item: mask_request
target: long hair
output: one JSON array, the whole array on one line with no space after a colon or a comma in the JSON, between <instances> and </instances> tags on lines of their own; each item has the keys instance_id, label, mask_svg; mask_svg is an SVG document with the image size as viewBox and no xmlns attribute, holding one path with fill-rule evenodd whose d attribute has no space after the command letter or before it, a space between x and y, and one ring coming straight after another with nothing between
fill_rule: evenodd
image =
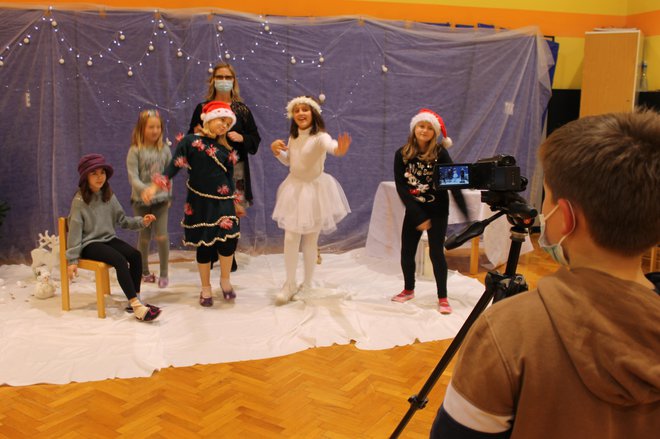
<instances>
[{"instance_id":1,"label":"long hair","mask_svg":"<svg viewBox=\"0 0 660 439\"><path fill-rule=\"evenodd\" d=\"M84 202L89 205L92 199L94 192L90 189L88 180L84 179L82 184L80 185L79 189ZM107 202L112 198L113 192L109 184L109 182L106 178L106 181L100 190L101 192L103 202Z\"/></svg>"},{"instance_id":2,"label":"long hair","mask_svg":"<svg viewBox=\"0 0 660 439\"><path fill-rule=\"evenodd\" d=\"M312 120L310 134L311 135L317 134L319 132L325 132L325 125L322 117L318 111L312 107L308 105L304 104L299 104L295 106L304 105L310 108L312 116ZM296 123L294 118L291 119L290 133L289 133L292 138L297 138L299 134L299 129Z\"/></svg>"},{"instance_id":3,"label":"long hair","mask_svg":"<svg viewBox=\"0 0 660 439\"><path fill-rule=\"evenodd\" d=\"M135 145L139 148L145 146L144 137L144 130L150 117L156 117L159 119L161 126L161 133L155 145L159 150L163 148L163 132L164 122L162 117L157 110L149 109L140 112L137 122L133 130L132 135L131 145Z\"/></svg>"},{"instance_id":4,"label":"long hair","mask_svg":"<svg viewBox=\"0 0 660 439\"><path fill-rule=\"evenodd\" d=\"M443 146L437 143L437 136L435 133L429 142L429 146L425 152L420 155L420 148L415 135L414 128L409 136L406 144L402 150L402 156L404 161L408 161L415 157L419 156L422 161L429 162L435 161L438 156L439 148L443 148Z\"/></svg>"},{"instance_id":5,"label":"long hair","mask_svg":"<svg viewBox=\"0 0 660 439\"><path fill-rule=\"evenodd\" d=\"M240 89L235 69L234 70L233 66L227 63L217 63L213 68L213 73L210 75L207 93L205 100L208 101L216 100L215 78L214 78L216 74L219 69L224 68L228 69L231 73L233 77L233 87L230 94L232 101L237 102L242 102L242 99L240 95Z\"/></svg>"}]
</instances>

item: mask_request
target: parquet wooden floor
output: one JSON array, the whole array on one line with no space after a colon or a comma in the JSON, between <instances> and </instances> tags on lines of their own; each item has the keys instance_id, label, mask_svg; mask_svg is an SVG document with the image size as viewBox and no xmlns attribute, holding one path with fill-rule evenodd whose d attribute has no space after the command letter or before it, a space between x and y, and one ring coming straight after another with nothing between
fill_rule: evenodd
<instances>
[{"instance_id":1,"label":"parquet wooden floor","mask_svg":"<svg viewBox=\"0 0 660 439\"><path fill-rule=\"evenodd\" d=\"M410 406L407 398L420 390L450 342L446 340L377 351L362 351L351 345L312 349L284 357L253 361L164 369L147 378L110 380L62 385L37 385L22 387L0 387L0 438L329 438L388 438ZM450 365L429 395L430 402L424 410L418 410L402 434L401 438L426 438L453 369ZM557 266L539 249L521 257L518 270L533 288L538 278L555 270ZM469 262L468 250L456 250L448 253L449 266L467 273ZM475 276L483 282L485 271Z\"/></svg>"}]
</instances>

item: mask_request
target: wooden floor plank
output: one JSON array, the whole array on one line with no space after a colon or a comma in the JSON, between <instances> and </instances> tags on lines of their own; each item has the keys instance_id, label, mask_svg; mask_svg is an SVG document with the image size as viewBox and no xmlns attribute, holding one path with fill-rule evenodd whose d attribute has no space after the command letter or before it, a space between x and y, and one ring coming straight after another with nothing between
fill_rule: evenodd
<instances>
[{"instance_id":1,"label":"wooden floor plank","mask_svg":"<svg viewBox=\"0 0 660 439\"><path fill-rule=\"evenodd\" d=\"M120 379L62 385L39 385L20 387L0 387L0 438L70 437L209 438L383 438L389 436L409 408L408 397L420 390L451 340L444 340L375 351L359 350L353 344L312 349L283 357L233 363L162 369L149 378ZM405 431L404 438L426 438L451 376L453 361L430 393L428 407L416 412ZM537 248L533 253L521 256L519 270L533 288L539 278L554 271L557 266ZM466 274L469 269L469 250L448 251L449 266ZM475 277L483 282L486 272L481 270Z\"/></svg>"}]
</instances>

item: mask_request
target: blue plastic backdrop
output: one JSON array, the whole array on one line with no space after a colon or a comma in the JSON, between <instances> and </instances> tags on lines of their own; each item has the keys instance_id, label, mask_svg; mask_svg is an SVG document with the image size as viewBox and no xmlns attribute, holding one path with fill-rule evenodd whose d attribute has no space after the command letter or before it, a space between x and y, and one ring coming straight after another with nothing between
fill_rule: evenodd
<instances>
[{"instance_id":1,"label":"blue plastic backdrop","mask_svg":"<svg viewBox=\"0 0 660 439\"><path fill-rule=\"evenodd\" d=\"M500 153L514 154L525 176L533 171L543 129L542 116L550 95L548 71L553 65L551 54L535 28L506 31L449 28L425 24L357 19L300 19L223 14L139 11L59 11L0 9L0 145L3 157L0 166L0 198L12 208L0 232L0 257L20 257L36 246L38 232L55 230L56 218L67 214L76 189L78 157L88 152L104 153L116 171L110 183L127 212L132 214L125 164L131 133L141 108L158 108L166 119L165 135L173 141L177 133L186 132L195 105L204 99L211 66L221 60L234 64L244 100L252 110L263 139L258 154L250 157L255 203L242 223L241 249L255 251L281 251L282 232L270 218L278 185L288 172L270 152L270 143L277 138L286 138L289 125L284 109L288 99L302 94L325 97L322 113L331 136L347 130L354 140L345 158L328 157L325 170L336 177L344 188L353 211L334 233L320 238L325 251L340 251L364 245L375 192L380 181L392 179L393 154L407 140L410 118L422 107L432 108L443 117L455 145L449 151L455 161L470 162ZM185 174L175 178L175 200L171 210L169 227L173 247L178 247L182 237L180 223L185 187ZM136 235L119 234L134 243Z\"/></svg>"}]
</instances>

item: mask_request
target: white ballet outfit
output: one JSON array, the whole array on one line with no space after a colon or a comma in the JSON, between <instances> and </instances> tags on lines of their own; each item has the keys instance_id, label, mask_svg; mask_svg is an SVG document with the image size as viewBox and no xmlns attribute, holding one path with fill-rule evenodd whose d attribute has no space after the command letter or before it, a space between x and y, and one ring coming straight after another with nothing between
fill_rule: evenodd
<instances>
[{"instance_id":1,"label":"white ballet outfit","mask_svg":"<svg viewBox=\"0 0 660 439\"><path fill-rule=\"evenodd\" d=\"M322 132L310 136L310 128L300 131L297 138L290 137L288 143L288 151L280 153L276 158L282 163L290 168L289 176L279 185L272 217L283 230L304 234L317 232L328 233L336 230L336 225L351 211L347 199L338 181L330 175L323 172L326 153L335 155L338 144L328 133Z\"/></svg>"}]
</instances>

